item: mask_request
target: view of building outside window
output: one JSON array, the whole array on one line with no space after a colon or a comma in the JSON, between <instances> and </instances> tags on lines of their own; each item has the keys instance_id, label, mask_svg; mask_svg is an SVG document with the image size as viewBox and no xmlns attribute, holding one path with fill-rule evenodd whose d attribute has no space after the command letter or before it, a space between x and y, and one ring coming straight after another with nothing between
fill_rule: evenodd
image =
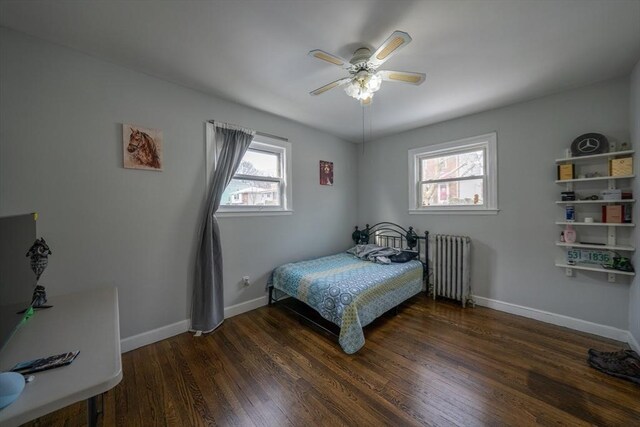
<instances>
[{"instance_id":1,"label":"view of building outside window","mask_svg":"<svg viewBox=\"0 0 640 427\"><path fill-rule=\"evenodd\" d=\"M421 174L421 189L420 193L422 206L482 205L484 201L484 150L476 150L468 152L459 153L438 157L425 158L420 160Z\"/></svg>"},{"instance_id":2,"label":"view of building outside window","mask_svg":"<svg viewBox=\"0 0 640 427\"><path fill-rule=\"evenodd\" d=\"M221 205L228 206L281 206L281 199L281 155L265 151L248 149L234 177L222 195Z\"/></svg>"}]
</instances>

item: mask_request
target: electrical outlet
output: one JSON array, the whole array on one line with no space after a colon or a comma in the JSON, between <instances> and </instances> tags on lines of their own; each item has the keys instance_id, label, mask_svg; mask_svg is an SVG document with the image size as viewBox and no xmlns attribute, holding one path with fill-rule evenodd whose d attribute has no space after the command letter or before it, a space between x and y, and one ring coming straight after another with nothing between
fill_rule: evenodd
<instances>
[{"instance_id":1,"label":"electrical outlet","mask_svg":"<svg viewBox=\"0 0 640 427\"><path fill-rule=\"evenodd\" d=\"M248 276L243 276L242 278L242 282L244 286L249 286L250 284L250 277Z\"/></svg>"}]
</instances>

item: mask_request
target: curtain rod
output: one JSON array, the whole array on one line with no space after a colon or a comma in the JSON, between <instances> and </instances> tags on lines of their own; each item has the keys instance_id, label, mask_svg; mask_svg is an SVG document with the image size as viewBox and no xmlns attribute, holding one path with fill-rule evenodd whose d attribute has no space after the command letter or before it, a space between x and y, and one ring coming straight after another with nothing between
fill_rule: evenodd
<instances>
[{"instance_id":1,"label":"curtain rod","mask_svg":"<svg viewBox=\"0 0 640 427\"><path fill-rule=\"evenodd\" d=\"M287 142L289 141L288 138L286 138L271 134L262 132L256 131L256 135L266 137L283 141ZM215 121L213 120L209 120L208 123L215 124ZM226 123L229 124L231 123Z\"/></svg>"}]
</instances>

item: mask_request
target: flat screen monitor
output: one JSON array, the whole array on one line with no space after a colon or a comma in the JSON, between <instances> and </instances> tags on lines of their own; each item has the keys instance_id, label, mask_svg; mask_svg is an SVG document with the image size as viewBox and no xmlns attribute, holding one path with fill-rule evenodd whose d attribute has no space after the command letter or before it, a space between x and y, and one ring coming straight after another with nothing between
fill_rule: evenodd
<instances>
[{"instance_id":1,"label":"flat screen monitor","mask_svg":"<svg viewBox=\"0 0 640 427\"><path fill-rule=\"evenodd\" d=\"M30 307L33 293L36 283L36 277L30 266L30 260L26 255L36 238L36 222L34 213L0 218L0 350L3 348L25 317L25 313L18 313Z\"/></svg>"}]
</instances>

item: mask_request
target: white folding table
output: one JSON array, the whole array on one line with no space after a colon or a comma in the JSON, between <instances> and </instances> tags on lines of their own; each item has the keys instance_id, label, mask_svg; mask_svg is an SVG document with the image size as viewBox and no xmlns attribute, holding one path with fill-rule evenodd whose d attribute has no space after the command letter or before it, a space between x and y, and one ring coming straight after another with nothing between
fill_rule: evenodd
<instances>
[{"instance_id":1,"label":"white folding table","mask_svg":"<svg viewBox=\"0 0 640 427\"><path fill-rule=\"evenodd\" d=\"M39 310L19 328L0 354L0 371L7 371L18 362L79 350L79 355L71 365L33 374L36 379L25 385L25 389L17 400L0 411L0 426L17 426L82 400L88 400L88 425L95 426L98 416L97 397L117 385L122 379L119 324L118 295L116 288L107 288L48 298L52 308Z\"/></svg>"}]
</instances>

